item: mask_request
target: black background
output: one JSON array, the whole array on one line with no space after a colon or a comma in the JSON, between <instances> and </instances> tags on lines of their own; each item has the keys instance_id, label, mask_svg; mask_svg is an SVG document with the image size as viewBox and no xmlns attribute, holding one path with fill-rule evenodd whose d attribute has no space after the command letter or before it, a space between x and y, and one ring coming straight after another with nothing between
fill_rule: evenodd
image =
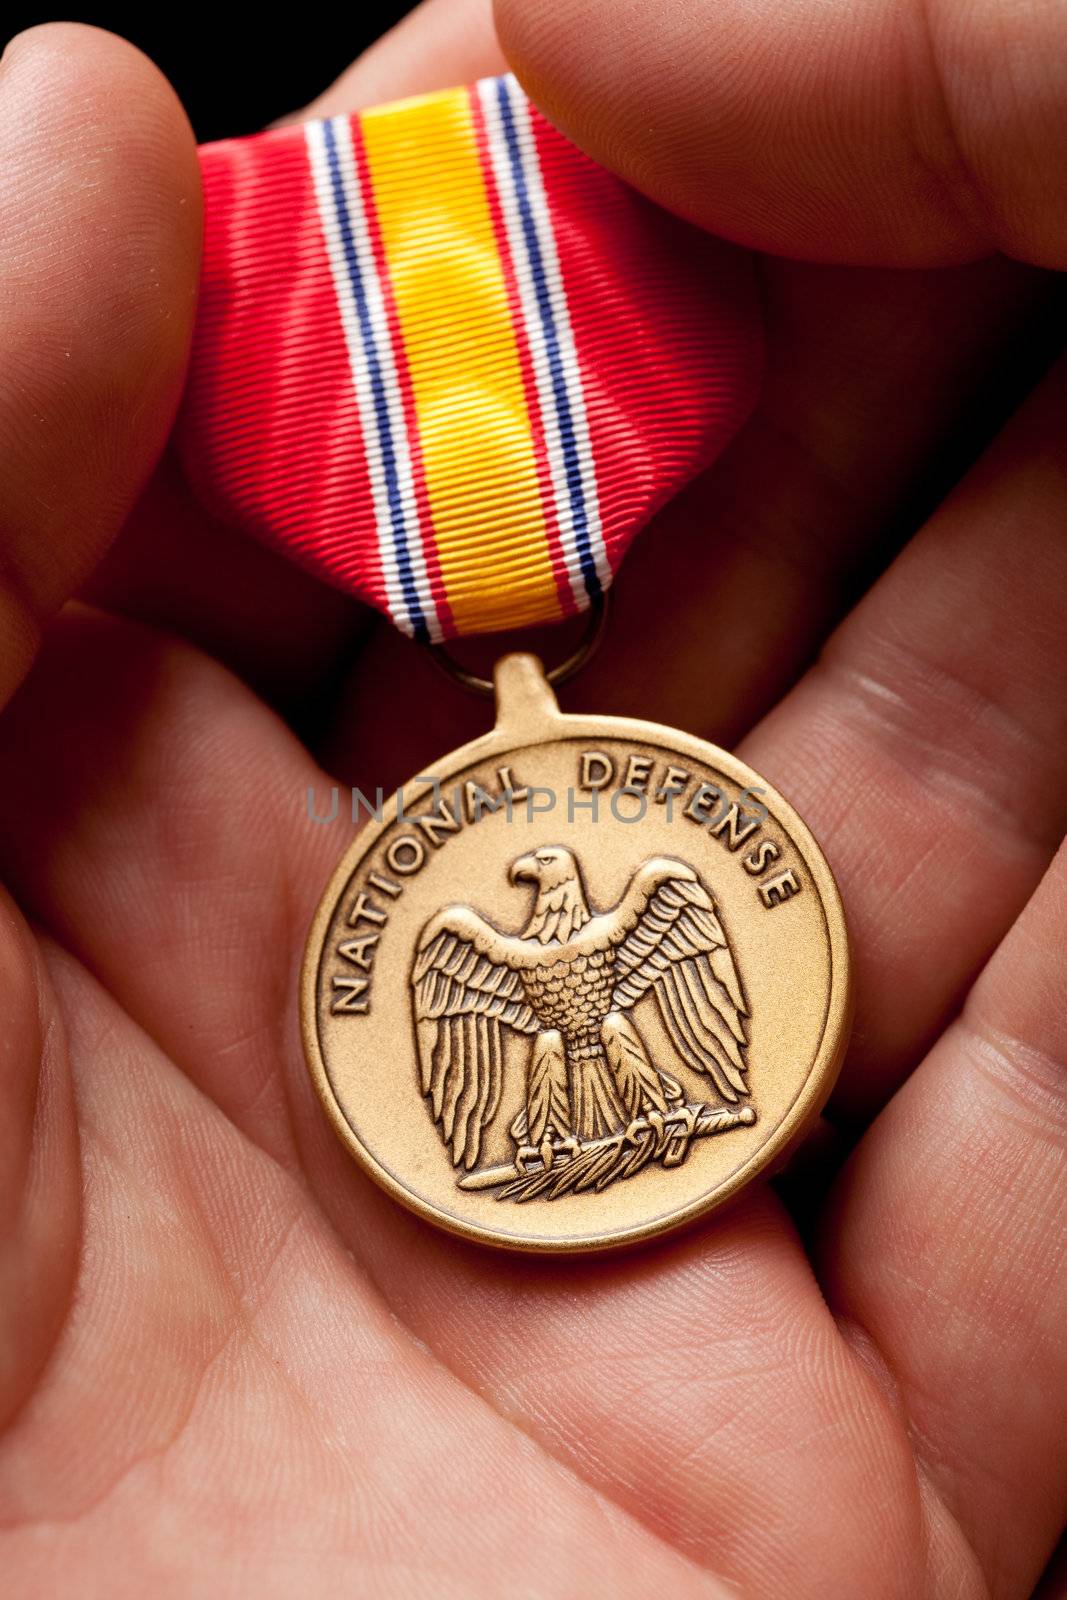
<instances>
[{"instance_id":1,"label":"black background","mask_svg":"<svg viewBox=\"0 0 1067 1600\"><path fill-rule=\"evenodd\" d=\"M249 132L307 102L328 85L369 44L411 8L401 0L384 0L370 5L351 4L328 8L274 7L238 12L202 12L183 7L106 8L60 13L60 18L106 28L133 41L163 70L180 95L200 141ZM57 19L55 13L17 9L7 12L0 27L3 42L26 27Z\"/></svg>"}]
</instances>

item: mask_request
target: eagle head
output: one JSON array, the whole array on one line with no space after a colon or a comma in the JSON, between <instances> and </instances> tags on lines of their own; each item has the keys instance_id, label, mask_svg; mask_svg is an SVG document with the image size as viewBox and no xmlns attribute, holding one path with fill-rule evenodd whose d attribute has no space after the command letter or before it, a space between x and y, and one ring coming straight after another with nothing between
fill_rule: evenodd
<instances>
[{"instance_id":1,"label":"eagle head","mask_svg":"<svg viewBox=\"0 0 1067 1600\"><path fill-rule=\"evenodd\" d=\"M528 881L536 884L538 892L535 906L524 936L537 938L543 943L554 941L562 943L587 922L590 916L577 862L571 851L561 846L544 846L529 854L519 857L510 865L509 878L512 883Z\"/></svg>"},{"instance_id":2,"label":"eagle head","mask_svg":"<svg viewBox=\"0 0 1067 1600\"><path fill-rule=\"evenodd\" d=\"M578 876L577 864L572 853L563 846L545 846L532 853L516 858L509 870L509 878L512 883L527 881L535 882L543 890L550 890Z\"/></svg>"}]
</instances>

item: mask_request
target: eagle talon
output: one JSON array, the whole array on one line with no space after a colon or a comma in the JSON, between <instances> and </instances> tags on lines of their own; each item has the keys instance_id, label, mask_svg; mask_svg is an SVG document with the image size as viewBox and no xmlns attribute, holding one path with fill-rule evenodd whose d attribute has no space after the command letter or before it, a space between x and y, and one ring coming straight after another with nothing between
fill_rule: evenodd
<instances>
[{"instance_id":1,"label":"eagle talon","mask_svg":"<svg viewBox=\"0 0 1067 1600\"><path fill-rule=\"evenodd\" d=\"M658 1157L664 1148L671 1133L665 1125L665 1114L655 1109L651 1109L646 1113L647 1121L655 1136L654 1154Z\"/></svg>"},{"instance_id":2,"label":"eagle talon","mask_svg":"<svg viewBox=\"0 0 1067 1600\"><path fill-rule=\"evenodd\" d=\"M687 1138L693 1135L700 1108L695 1108L688 1105L682 1105L669 1112L664 1120L666 1128L674 1135L684 1134Z\"/></svg>"},{"instance_id":3,"label":"eagle talon","mask_svg":"<svg viewBox=\"0 0 1067 1600\"><path fill-rule=\"evenodd\" d=\"M581 1142L572 1134L556 1140L547 1138L539 1145L524 1143L517 1144L514 1159L514 1164L518 1172L525 1176L539 1175L550 1171L558 1157L563 1156L573 1160L581 1153Z\"/></svg>"},{"instance_id":4,"label":"eagle talon","mask_svg":"<svg viewBox=\"0 0 1067 1600\"><path fill-rule=\"evenodd\" d=\"M665 1129L667 1140L662 1152L662 1159L665 1167L679 1166L686 1158L692 1142L700 1109L685 1104L670 1111L665 1119Z\"/></svg>"},{"instance_id":5,"label":"eagle talon","mask_svg":"<svg viewBox=\"0 0 1067 1600\"><path fill-rule=\"evenodd\" d=\"M551 1147L548 1157L544 1155L545 1146L539 1147L529 1144L520 1144L516 1149L514 1160L515 1167L524 1176L532 1176L538 1169L528 1167L527 1162L536 1162L542 1164L540 1170L547 1171L551 1164Z\"/></svg>"},{"instance_id":6,"label":"eagle talon","mask_svg":"<svg viewBox=\"0 0 1067 1600\"><path fill-rule=\"evenodd\" d=\"M650 1131L650 1118L642 1115L633 1119L624 1131L622 1135L624 1142L636 1148L642 1140L644 1135Z\"/></svg>"}]
</instances>

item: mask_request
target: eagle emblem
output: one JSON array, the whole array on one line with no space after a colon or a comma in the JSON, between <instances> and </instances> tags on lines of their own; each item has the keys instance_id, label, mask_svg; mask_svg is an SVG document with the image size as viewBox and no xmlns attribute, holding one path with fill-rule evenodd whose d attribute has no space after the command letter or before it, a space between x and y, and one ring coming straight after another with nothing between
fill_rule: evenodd
<instances>
[{"instance_id":1,"label":"eagle emblem","mask_svg":"<svg viewBox=\"0 0 1067 1600\"><path fill-rule=\"evenodd\" d=\"M748 1008L734 958L713 899L693 868L679 859L655 858L638 867L617 906L601 913L590 908L576 856L563 846L545 846L512 862L509 879L535 887L534 907L522 933L507 935L469 906L449 906L430 919L420 937L411 978L422 1090L464 1188L498 1188L498 1198L523 1201L603 1188L655 1161L671 1167L685 1161L692 1139L756 1121L745 1076ZM523 1107L510 1125L515 1159L506 1165L479 1167L485 1133L500 1107L504 1063L504 1029L529 1039ZM713 1096L710 1102L690 1099L676 1078L653 1061L631 1012L648 996L654 997L668 1038L680 1061Z\"/></svg>"}]
</instances>

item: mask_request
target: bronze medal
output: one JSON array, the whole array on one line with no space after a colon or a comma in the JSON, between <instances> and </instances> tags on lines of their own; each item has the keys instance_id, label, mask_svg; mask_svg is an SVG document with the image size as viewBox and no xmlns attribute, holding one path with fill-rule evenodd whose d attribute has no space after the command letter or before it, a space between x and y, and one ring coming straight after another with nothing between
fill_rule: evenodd
<instances>
[{"instance_id":1,"label":"bronze medal","mask_svg":"<svg viewBox=\"0 0 1067 1600\"><path fill-rule=\"evenodd\" d=\"M302 1022L309 1069L336 1130L370 1176L421 1217L475 1241L523 1250L581 1253L644 1240L687 1223L731 1198L751 1177L778 1168L827 1100L844 1052L850 1009L848 945L841 903L831 872L807 828L771 787L732 756L688 735L642 721L562 714L535 658L513 654L497 665L497 726L406 786L360 834L331 881L311 929L303 970Z\"/></svg>"}]
</instances>

